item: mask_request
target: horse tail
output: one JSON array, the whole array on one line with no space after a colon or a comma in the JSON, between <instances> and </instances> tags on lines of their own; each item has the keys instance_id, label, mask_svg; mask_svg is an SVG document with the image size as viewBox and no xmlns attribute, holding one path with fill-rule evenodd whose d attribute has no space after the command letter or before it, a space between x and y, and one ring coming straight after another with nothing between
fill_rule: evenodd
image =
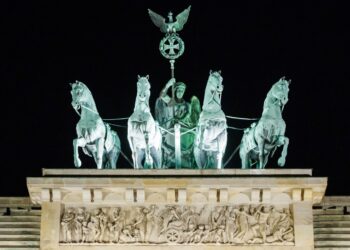
<instances>
[{"instance_id":1,"label":"horse tail","mask_svg":"<svg viewBox=\"0 0 350 250\"><path fill-rule=\"evenodd\" d=\"M116 131L112 130L109 125L110 124L104 123L106 129L105 138L105 142L104 146L107 153L114 149L114 148L119 152L121 148L120 140L118 135Z\"/></svg>"}]
</instances>

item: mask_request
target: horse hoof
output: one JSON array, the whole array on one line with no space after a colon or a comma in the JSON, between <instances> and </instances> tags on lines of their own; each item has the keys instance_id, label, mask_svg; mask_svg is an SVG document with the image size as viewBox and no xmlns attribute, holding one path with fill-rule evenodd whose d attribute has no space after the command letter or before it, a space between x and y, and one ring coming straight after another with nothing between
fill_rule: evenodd
<instances>
[{"instance_id":1,"label":"horse hoof","mask_svg":"<svg viewBox=\"0 0 350 250\"><path fill-rule=\"evenodd\" d=\"M76 168L80 168L82 164L80 159L78 159L74 161L74 164Z\"/></svg>"},{"instance_id":2,"label":"horse hoof","mask_svg":"<svg viewBox=\"0 0 350 250\"><path fill-rule=\"evenodd\" d=\"M279 158L278 160L278 164L281 168L282 167L285 165L285 159L281 158Z\"/></svg>"}]
</instances>

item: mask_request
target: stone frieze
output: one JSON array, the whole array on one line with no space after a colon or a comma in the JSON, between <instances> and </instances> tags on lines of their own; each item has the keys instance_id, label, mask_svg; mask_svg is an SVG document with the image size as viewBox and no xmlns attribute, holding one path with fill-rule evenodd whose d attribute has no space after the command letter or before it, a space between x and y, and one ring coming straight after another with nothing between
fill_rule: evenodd
<instances>
[{"instance_id":1,"label":"stone frieze","mask_svg":"<svg viewBox=\"0 0 350 250\"><path fill-rule=\"evenodd\" d=\"M277 209L273 206L269 205L212 206L207 205L203 206L169 205L162 206L158 205L144 206L98 207L91 208L77 207L66 207L62 212L60 223L60 244L173 244L216 244L245 245L264 244L273 245L277 244L294 245L294 232L292 215L289 208Z\"/></svg>"}]
</instances>

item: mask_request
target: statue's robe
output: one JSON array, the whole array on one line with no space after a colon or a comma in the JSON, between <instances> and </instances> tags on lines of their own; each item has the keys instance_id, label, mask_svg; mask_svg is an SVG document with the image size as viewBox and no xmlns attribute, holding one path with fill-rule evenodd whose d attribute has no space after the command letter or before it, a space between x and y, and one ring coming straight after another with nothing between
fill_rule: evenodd
<instances>
[{"instance_id":1,"label":"statue's robe","mask_svg":"<svg viewBox=\"0 0 350 250\"><path fill-rule=\"evenodd\" d=\"M174 126L176 123L180 123L182 127L189 128L187 125L188 123L188 116L190 112L190 105L186 101L182 100L176 102L167 96L165 97L159 97L156 102L155 111L155 115L156 119L161 127L167 130L173 131ZM163 164L166 168L175 167L175 140L173 135L163 132L162 155L163 153ZM187 159L190 152L188 152L192 150L193 138L189 140L188 136L185 135L181 137L182 164L182 167L188 168L192 168L192 163Z\"/></svg>"}]
</instances>

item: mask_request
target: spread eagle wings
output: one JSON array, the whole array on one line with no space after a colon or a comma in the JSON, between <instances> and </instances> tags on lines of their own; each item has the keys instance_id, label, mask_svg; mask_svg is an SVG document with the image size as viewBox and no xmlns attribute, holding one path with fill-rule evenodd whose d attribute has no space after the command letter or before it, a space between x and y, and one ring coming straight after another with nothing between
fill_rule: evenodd
<instances>
[{"instance_id":1,"label":"spread eagle wings","mask_svg":"<svg viewBox=\"0 0 350 250\"><path fill-rule=\"evenodd\" d=\"M156 13L149 9L148 10L149 14L152 21L157 27L159 27L162 32L166 33L167 31L167 25L164 17Z\"/></svg>"},{"instance_id":2,"label":"spread eagle wings","mask_svg":"<svg viewBox=\"0 0 350 250\"><path fill-rule=\"evenodd\" d=\"M173 31L174 28L176 32L182 30L184 26L188 19L191 7L190 5L189 7L180 13L176 16L176 20L175 22L167 23L165 18L162 16L149 9L148 10L150 17L152 21L156 26L160 28L160 30L164 33L168 33L169 31Z\"/></svg>"},{"instance_id":3,"label":"spread eagle wings","mask_svg":"<svg viewBox=\"0 0 350 250\"><path fill-rule=\"evenodd\" d=\"M183 28L188 19L191 7L190 5L189 7L180 13L176 16L176 29L177 31L181 31Z\"/></svg>"}]
</instances>

